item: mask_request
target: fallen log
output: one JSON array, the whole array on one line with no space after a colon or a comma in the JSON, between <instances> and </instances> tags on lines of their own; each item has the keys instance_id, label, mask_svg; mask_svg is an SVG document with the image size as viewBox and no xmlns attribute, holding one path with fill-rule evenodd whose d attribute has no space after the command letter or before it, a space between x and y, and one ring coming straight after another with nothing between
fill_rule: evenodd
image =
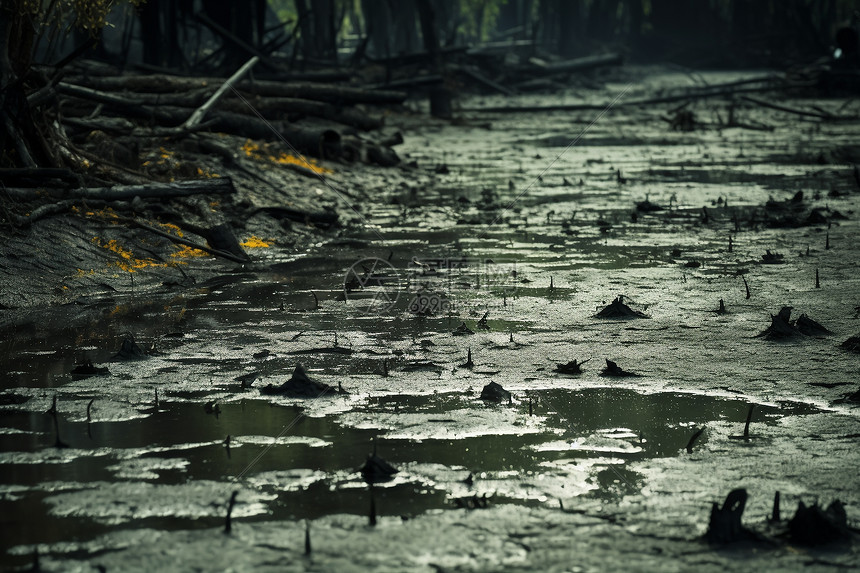
<instances>
[{"instance_id":1,"label":"fallen log","mask_svg":"<svg viewBox=\"0 0 860 573\"><path fill-rule=\"evenodd\" d=\"M71 85L86 86L92 89L106 91L125 91L155 94L163 94L178 93L202 89L213 89L223 82L223 78L201 77L191 77L163 74L119 75L95 76L66 76L66 83Z\"/></svg>"},{"instance_id":2,"label":"fallen log","mask_svg":"<svg viewBox=\"0 0 860 573\"><path fill-rule=\"evenodd\" d=\"M220 131L254 139L264 139L269 140L282 137L292 147L300 152L309 154L322 159L339 157L342 153L341 136L337 131L331 129L316 127L302 127L279 121L269 122L259 118L226 112L213 113L211 131Z\"/></svg>"},{"instance_id":3,"label":"fallen log","mask_svg":"<svg viewBox=\"0 0 860 573\"><path fill-rule=\"evenodd\" d=\"M231 179L227 177L182 181L167 183L157 183L138 185L119 186L81 190L80 197L104 200L129 200L135 197L146 198L169 198L189 196L204 194L231 194L236 192ZM80 190L71 190L73 194Z\"/></svg>"},{"instance_id":4,"label":"fallen log","mask_svg":"<svg viewBox=\"0 0 860 573\"><path fill-rule=\"evenodd\" d=\"M145 105L189 107L197 107L206 101L215 91L214 86L204 87L199 87L195 89L181 92L156 93L123 91L122 95L108 91L103 91L80 85L66 82L62 82L56 86L56 90L64 95L81 99L103 103L116 103L120 105L132 104L137 105Z\"/></svg>"},{"instance_id":5,"label":"fallen log","mask_svg":"<svg viewBox=\"0 0 860 573\"><path fill-rule=\"evenodd\" d=\"M58 91L65 95L102 104L119 111L128 116L141 119L147 119L162 124L176 125L182 123L188 115L186 109L165 105L147 105L143 98L136 98L132 96L119 95L72 84L60 83L57 87Z\"/></svg>"},{"instance_id":6,"label":"fallen log","mask_svg":"<svg viewBox=\"0 0 860 573\"><path fill-rule=\"evenodd\" d=\"M26 228L43 218L67 212L74 205L74 201L59 201L59 202L42 205L35 208L26 215L18 215L14 213L6 213L5 215L17 228Z\"/></svg>"},{"instance_id":7,"label":"fallen log","mask_svg":"<svg viewBox=\"0 0 860 573\"><path fill-rule=\"evenodd\" d=\"M56 87L57 91L62 94L100 103L117 105L121 106L140 105L144 103L142 100L131 97L112 94L79 85L72 84L64 82L60 82Z\"/></svg>"},{"instance_id":8,"label":"fallen log","mask_svg":"<svg viewBox=\"0 0 860 573\"><path fill-rule=\"evenodd\" d=\"M502 55L516 49L529 50L533 49L535 45L534 41L530 40L518 40L516 41L503 41L489 42L470 47L466 50L466 54L472 56L495 55Z\"/></svg>"},{"instance_id":9,"label":"fallen log","mask_svg":"<svg viewBox=\"0 0 860 573\"><path fill-rule=\"evenodd\" d=\"M762 100L748 96L741 96L741 99L750 103L771 109L805 117L810 117L825 120L856 120L857 116L842 117L816 111L805 110L775 103Z\"/></svg>"},{"instance_id":10,"label":"fallen log","mask_svg":"<svg viewBox=\"0 0 860 573\"><path fill-rule=\"evenodd\" d=\"M340 134L335 130L319 127L303 127L280 121L269 122L257 115L249 115L223 111L211 111L204 126L210 131L228 133L248 138L269 140L283 138L299 151L321 158L337 158L342 154ZM109 105L120 109L124 114L148 121L155 125L173 127L173 130L166 130L165 135L180 135L188 132L180 125L187 119L188 109L168 106L139 106L116 100Z\"/></svg>"},{"instance_id":11,"label":"fallen log","mask_svg":"<svg viewBox=\"0 0 860 573\"><path fill-rule=\"evenodd\" d=\"M356 103L381 104L399 104L404 102L408 96L405 92L386 90L372 90L363 88L315 83L293 83L266 81L244 82L239 83L239 89L263 96L292 97L345 104Z\"/></svg>"},{"instance_id":12,"label":"fallen log","mask_svg":"<svg viewBox=\"0 0 860 573\"><path fill-rule=\"evenodd\" d=\"M152 183L137 185L118 185L113 187L68 189L45 189L48 195L61 199L125 200L131 200L137 197L144 198L170 198L190 196L202 194L231 194L235 192L231 179L227 177L206 179L181 181L169 183ZM26 200L39 199L40 197L34 189L12 188L7 188L3 191L15 200Z\"/></svg>"},{"instance_id":13,"label":"fallen log","mask_svg":"<svg viewBox=\"0 0 860 573\"><path fill-rule=\"evenodd\" d=\"M343 138L341 148L343 158L352 162L372 163L387 167L393 166L399 164L400 159L395 151L386 146L363 140L356 137L348 136Z\"/></svg>"},{"instance_id":14,"label":"fallen log","mask_svg":"<svg viewBox=\"0 0 860 573\"><path fill-rule=\"evenodd\" d=\"M244 80L234 87L240 90L264 96L291 97L340 103L400 104L408 97L405 92L385 90L376 90L347 86L338 86L322 83L304 82L254 81ZM81 78L70 78L66 85L77 85L86 84L90 89L106 91L126 91L146 93L176 93L207 88L223 84L223 78L193 78L162 75L132 75L128 76Z\"/></svg>"},{"instance_id":15,"label":"fallen log","mask_svg":"<svg viewBox=\"0 0 860 573\"><path fill-rule=\"evenodd\" d=\"M642 106L727 96L731 96L741 93L758 93L783 90L809 86L812 84L798 84L794 83L777 86L760 86L733 88L723 88L716 86L690 91L680 94L616 102L613 106L608 103L590 104L565 104L538 106L497 106L477 108L466 108L460 111L469 112L498 113L525 113L563 111L602 111L610 107L616 108Z\"/></svg>"},{"instance_id":16,"label":"fallen log","mask_svg":"<svg viewBox=\"0 0 860 573\"><path fill-rule=\"evenodd\" d=\"M252 96L247 98L248 102L253 106L253 111L245 102L235 99L229 99L219 102L219 109L236 113L252 114L256 111L266 118L274 120L283 119L293 119L299 116L310 116L322 118L367 131L380 128L384 125L382 116L368 114L354 108L333 105L329 103L305 99L282 97L269 97L263 98Z\"/></svg>"},{"instance_id":17,"label":"fallen log","mask_svg":"<svg viewBox=\"0 0 860 573\"><path fill-rule=\"evenodd\" d=\"M235 150L223 145L219 142L204 136L195 135L194 138L202 151L218 155L222 158L226 165L239 170L261 183L278 191L282 190L275 183L262 175L255 169L251 169L245 165L243 158L238 155ZM293 163L289 163L284 166L308 177L318 178L318 174L306 167Z\"/></svg>"},{"instance_id":18,"label":"fallen log","mask_svg":"<svg viewBox=\"0 0 860 573\"><path fill-rule=\"evenodd\" d=\"M384 122L381 116L369 114L357 109L314 100L285 97L263 97L245 95L251 106L235 98L219 99L215 111L227 111L249 115L259 112L265 119L293 119L306 115L323 118L366 131L382 127ZM212 93L212 89L202 88L188 93L168 94L137 93L120 96L116 94L64 83L60 91L68 96L104 104L133 117L149 119L173 125L180 121L180 117L188 111L179 108L199 107ZM66 115L88 115L90 111L88 107L66 109ZM69 117L64 117L63 121L82 128L85 124L83 120L69 121ZM94 123L116 121L112 119L94 118Z\"/></svg>"},{"instance_id":19,"label":"fallen log","mask_svg":"<svg viewBox=\"0 0 860 573\"><path fill-rule=\"evenodd\" d=\"M318 83L341 82L349 82L352 77L352 73L347 71L335 70L319 70L321 71L290 72L288 73L280 72L276 74L264 72L255 72L255 78L262 80L267 80L285 82L309 82Z\"/></svg>"},{"instance_id":20,"label":"fallen log","mask_svg":"<svg viewBox=\"0 0 860 573\"><path fill-rule=\"evenodd\" d=\"M61 120L65 126L75 128L80 132L89 133L96 130L114 134L130 134L135 128L135 124L127 119L120 117L99 117L86 119L64 116ZM73 134L76 133L76 129L66 130Z\"/></svg>"},{"instance_id":21,"label":"fallen log","mask_svg":"<svg viewBox=\"0 0 860 573\"><path fill-rule=\"evenodd\" d=\"M249 72L260 59L256 54L242 66L228 79L219 88L204 104L194 111L188 119L182 124L182 128L188 130L201 123L203 119L209 111L226 92L237 82Z\"/></svg>"},{"instance_id":22,"label":"fallen log","mask_svg":"<svg viewBox=\"0 0 860 573\"><path fill-rule=\"evenodd\" d=\"M438 74L431 74L427 75L417 76L410 78L406 78L383 83L373 84L367 86L368 89L376 90L395 89L408 89L431 85L441 84L444 80L442 76Z\"/></svg>"},{"instance_id":23,"label":"fallen log","mask_svg":"<svg viewBox=\"0 0 860 573\"><path fill-rule=\"evenodd\" d=\"M623 64L623 56L619 53L611 53L600 55L590 56L555 62L547 62L538 58L530 58L529 62L534 66L533 70L537 70L543 73L550 74L576 72L602 67L613 66L618 66Z\"/></svg>"}]
</instances>

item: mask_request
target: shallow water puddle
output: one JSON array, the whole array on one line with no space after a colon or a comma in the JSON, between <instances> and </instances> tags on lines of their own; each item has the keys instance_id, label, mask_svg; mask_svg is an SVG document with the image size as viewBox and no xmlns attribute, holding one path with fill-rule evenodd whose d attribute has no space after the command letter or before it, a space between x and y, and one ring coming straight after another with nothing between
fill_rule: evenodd
<instances>
[{"instance_id":1,"label":"shallow water puddle","mask_svg":"<svg viewBox=\"0 0 860 573\"><path fill-rule=\"evenodd\" d=\"M380 515L414 516L433 509L452 508L455 498L486 495L494 503L557 503L555 499L586 495L613 498L640 490L644 478L625 467L629 462L657 457L680 455L694 430L710 422L737 423L740 434L748 406L745 400L685 393L640 393L627 388L540 389L528 392L533 416L528 415L529 401L521 398L512 404L487 405L471 394L455 393L370 398L350 411L327 417L307 417L300 406L283 406L252 398L221 404L216 416L201 405L164 397L158 410L128 421L86 423L59 417L61 438L68 448L54 448L54 429L49 415L6 411L0 431L0 509L29 507L27 527L3 535L7 549L21 543L62 541L72 530L80 542L113 528L146 527L169 530L216 526L223 518L223 505L233 488L241 491L242 501L234 515L241 519L312 518L341 513L366 515L370 497L358 471L374 440L379 454L401 470L390 483L378 485L376 506ZM773 424L784 417L819 411L805 403L757 404L755 422Z\"/></svg>"}]
</instances>

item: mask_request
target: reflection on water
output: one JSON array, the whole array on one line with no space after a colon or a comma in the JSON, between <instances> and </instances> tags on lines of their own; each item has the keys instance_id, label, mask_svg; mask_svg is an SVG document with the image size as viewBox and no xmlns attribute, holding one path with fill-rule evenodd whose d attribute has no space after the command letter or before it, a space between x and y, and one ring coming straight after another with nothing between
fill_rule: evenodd
<instances>
[{"instance_id":1,"label":"reflection on water","mask_svg":"<svg viewBox=\"0 0 860 573\"><path fill-rule=\"evenodd\" d=\"M375 442L378 453L401 470L392 482L377 488L376 504L379 514L411 516L436 508L452 507L452 497L488 493L496 503L537 503L575 494L612 498L641 488L640 476L626 468L627 461L679 454L695 428L715 420L743 423L747 407L745 401L678 393L641 394L629 389L591 388L578 390L560 389L529 392L534 416L528 416L528 401L490 407L470 394L455 393L420 396L389 396L370 399L355 411L339 416L307 417L300 406L285 406L254 399L222 404L218 414L208 413L202 404L163 398L158 411L149 411L145 417L113 422L58 421L62 438L69 448L55 449L53 423L47 414L6 411L2 417L0 490L2 515L26 515L26 527L4 526L3 545L67 540L72 530L76 539L91 538L113 527L147 527L177 529L218 525L221 519L224 488L239 488L245 498L258 494L263 511L248 514L247 519L310 518L336 513L367 514L370 496L357 471ZM116 483L116 488L104 488L102 505L122 507L116 511L97 509L72 493L100 483ZM813 411L809 406L774 407L758 406L757 421ZM140 494L136 484L161 486L151 498ZM383 430L371 423L359 428L359 420L382 421ZM471 472L473 483L463 481ZM223 443L229 434L230 449Z\"/></svg>"}]
</instances>

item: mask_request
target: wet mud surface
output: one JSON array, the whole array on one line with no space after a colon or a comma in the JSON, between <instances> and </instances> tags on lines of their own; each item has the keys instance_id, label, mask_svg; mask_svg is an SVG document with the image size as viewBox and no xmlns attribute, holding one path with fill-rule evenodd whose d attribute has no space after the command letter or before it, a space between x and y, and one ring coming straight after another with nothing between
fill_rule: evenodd
<instances>
[{"instance_id":1,"label":"wet mud surface","mask_svg":"<svg viewBox=\"0 0 860 573\"><path fill-rule=\"evenodd\" d=\"M356 202L351 225L329 234L253 250L254 265L217 273L190 288L148 291L142 275L134 295L87 296L65 306L4 311L0 405L0 523L4 564L27 567L37 546L43 568L69 571L187 569L458 571L511 570L745 570L761 568L830 570L860 565L857 538L812 548L792 544L768 518L775 490L781 492L785 520L800 502L845 502L849 526L860 524L858 405L842 398L857 391L858 355L839 345L860 331L855 163L859 158L856 123L808 121L748 104L735 104L738 116L772 131L717 127L731 103L710 101L689 106L704 124L689 132L670 129L671 106L536 115L466 112L454 124L425 118L420 109L389 119L404 131L403 169L355 172L369 199ZM742 522L764 539L719 547L702 542L711 506L739 486L750 492ZM552 96L553 103L609 101L623 91L630 98L692 81L685 75L633 70L608 80L606 88ZM315 399L261 392L291 379L297 364L333 391ZM793 321L804 314L830 330L777 336L759 336L786 305ZM373 450L400 471L369 489L359 470ZM129 334L149 357L131 361L114 358ZM795 100L791 105L851 110L850 100ZM87 359L110 372L82 378L71 371ZM480 399L490 381L511 394L497 402ZM230 536L222 532L231 492L238 491ZM464 103L469 109L504 103L489 96ZM704 74L714 84L741 75ZM582 373L557 372L575 359ZM607 361L636 376L615 376ZM750 407L754 405L747 439L742 436ZM519 104L540 103L538 96L523 96ZM306 526L314 549L305 556ZM368 525L372 502L378 524Z\"/></svg>"}]
</instances>

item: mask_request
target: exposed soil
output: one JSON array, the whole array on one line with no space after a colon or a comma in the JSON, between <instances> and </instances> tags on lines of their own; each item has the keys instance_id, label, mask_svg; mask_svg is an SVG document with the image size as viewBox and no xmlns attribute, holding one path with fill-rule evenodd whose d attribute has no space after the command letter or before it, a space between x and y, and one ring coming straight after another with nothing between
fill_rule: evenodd
<instances>
[{"instance_id":1,"label":"exposed soil","mask_svg":"<svg viewBox=\"0 0 860 573\"><path fill-rule=\"evenodd\" d=\"M112 223L110 212L72 213L46 219L0 246L3 389L0 395L0 529L4 564L29 568L35 548L45 570L158 570L163 569L453 571L530 570L828 570L860 566L860 464L857 392L858 353L840 345L860 331L858 222L858 121L825 121L761 107L749 101L703 100L684 107L697 119L672 126L677 104L577 112L483 113L481 106L589 103L644 97L698 81L741 80L745 74L669 72L653 68L629 68L601 77L605 87L547 95L469 98L454 121L428 119L423 101L387 117L387 129L402 131L401 167L325 164L331 185L286 170L282 194L236 175L239 195L228 208L209 204L240 227L252 262L240 265L204 256L176 258L173 243ZM799 502L827 507L836 498L846 505L847 538L817 547L798 546L785 536ZM712 504L739 487L748 492L742 524L755 535L724 546L704 542ZM337 210L342 225L328 228L283 222L257 205ZM784 105L850 116L860 109L854 99L774 98ZM785 318L799 336L760 338L784 306L805 320ZM361 470L373 450L393 470L385 480L366 480ZM263 391L295 387L325 389L318 398ZM491 381L511 396L494 402L480 399ZM231 492L237 491L230 535L222 533ZM769 523L775 491L782 493L782 521ZM607 359L635 377L602 377ZM80 378L71 371L88 360L103 372ZM723 127L730 110L743 127ZM577 373L555 372L576 358ZM750 405L755 403L747 437L742 436ZM783 255L778 265L762 258L769 252ZM612 305L623 316L600 317ZM146 359L123 341L130 335Z\"/></svg>"}]
</instances>

